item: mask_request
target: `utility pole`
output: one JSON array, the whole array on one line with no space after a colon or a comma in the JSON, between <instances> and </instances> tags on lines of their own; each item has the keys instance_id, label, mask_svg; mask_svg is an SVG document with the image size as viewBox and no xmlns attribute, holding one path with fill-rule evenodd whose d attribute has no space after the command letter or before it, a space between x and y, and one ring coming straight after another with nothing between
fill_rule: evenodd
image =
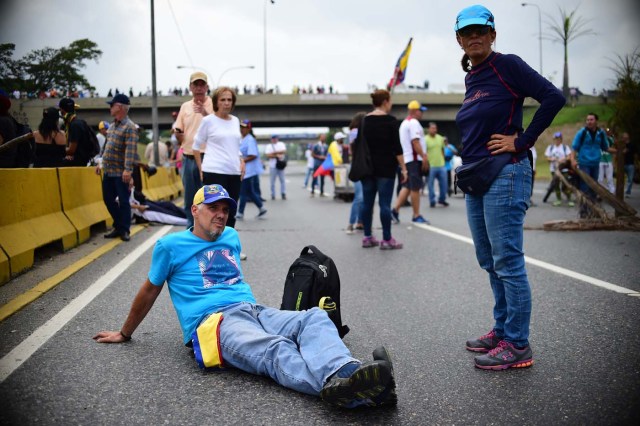
<instances>
[{"instance_id":1,"label":"utility pole","mask_svg":"<svg viewBox=\"0 0 640 426\"><path fill-rule=\"evenodd\" d=\"M156 85L156 69L155 46L155 34L154 11L154 0L150 0L151 12L151 52L152 84L152 127L154 154L154 162L156 166L160 166L159 161L159 136L158 113L158 103Z\"/></svg>"}]
</instances>

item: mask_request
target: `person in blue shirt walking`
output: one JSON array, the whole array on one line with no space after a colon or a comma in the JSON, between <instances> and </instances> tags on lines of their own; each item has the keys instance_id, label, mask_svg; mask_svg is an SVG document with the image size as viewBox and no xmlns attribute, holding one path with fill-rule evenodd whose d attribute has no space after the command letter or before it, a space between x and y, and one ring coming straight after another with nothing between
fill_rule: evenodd
<instances>
[{"instance_id":1,"label":"person in blue shirt walking","mask_svg":"<svg viewBox=\"0 0 640 426\"><path fill-rule=\"evenodd\" d=\"M577 167L592 178L597 182L599 177L600 161L602 156L602 152L609 152L608 138L604 130L598 127L598 115L594 113L588 113L586 119L585 126L576 133L572 145L571 165L574 169ZM579 188L590 200L595 201L596 197L594 191L581 179L579 184ZM580 208L580 217L585 218L589 216L590 212L588 207L585 203L581 203Z\"/></svg>"},{"instance_id":2,"label":"person in blue shirt walking","mask_svg":"<svg viewBox=\"0 0 640 426\"><path fill-rule=\"evenodd\" d=\"M517 56L493 52L492 46L496 39L495 18L485 6L475 5L464 9L458 14L454 27L456 38L464 53L461 64L467 74L465 78L466 94L456 119L462 138L461 156L464 164L474 163L495 156L482 171L496 176L487 192L480 195L465 194L467 216L479 265L488 272L495 303L493 311L494 325L491 331L480 337L466 342L466 349L484 354L475 357L475 367L496 370L532 366L533 354L529 344L529 331L532 301L530 287L525 266L523 248L523 225L532 190L532 167L527 154L539 136L566 102L560 91ZM526 97L534 97L540 104L527 130L522 129L523 103Z\"/></svg>"},{"instance_id":3,"label":"person in blue shirt walking","mask_svg":"<svg viewBox=\"0 0 640 426\"><path fill-rule=\"evenodd\" d=\"M253 135L251 122L245 119L240 124L240 129L242 137L240 149L245 165L245 173L241 185L238 213L236 213L236 219L243 219L245 206L247 201L251 201L255 203L259 210L258 217L262 217L267 213L267 209L263 207L263 203L260 196L256 191L257 186L256 182L259 178L263 170L256 139Z\"/></svg>"}]
</instances>

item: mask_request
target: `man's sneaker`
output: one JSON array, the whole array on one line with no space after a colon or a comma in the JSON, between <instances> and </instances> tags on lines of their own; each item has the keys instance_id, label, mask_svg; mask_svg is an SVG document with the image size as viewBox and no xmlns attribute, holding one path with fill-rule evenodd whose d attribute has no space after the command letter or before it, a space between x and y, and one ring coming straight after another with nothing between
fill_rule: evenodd
<instances>
[{"instance_id":1,"label":"man's sneaker","mask_svg":"<svg viewBox=\"0 0 640 426\"><path fill-rule=\"evenodd\" d=\"M511 343L501 340L496 348L483 355L475 357L475 366L482 369L498 370L502 370L510 368L523 368L533 366L533 355L530 346L520 349L515 348Z\"/></svg>"},{"instance_id":2,"label":"man's sneaker","mask_svg":"<svg viewBox=\"0 0 640 426\"><path fill-rule=\"evenodd\" d=\"M258 218L262 217L267 213L267 209L263 208L261 208L258 215L257 216Z\"/></svg>"},{"instance_id":3,"label":"man's sneaker","mask_svg":"<svg viewBox=\"0 0 640 426\"><path fill-rule=\"evenodd\" d=\"M438 201L438 204L440 204L444 206L444 207L448 207L449 205L449 203L443 200L444 201Z\"/></svg>"},{"instance_id":4,"label":"man's sneaker","mask_svg":"<svg viewBox=\"0 0 640 426\"><path fill-rule=\"evenodd\" d=\"M558 207L561 206L562 202L559 200L557 200L552 203L552 204L554 207Z\"/></svg>"},{"instance_id":5,"label":"man's sneaker","mask_svg":"<svg viewBox=\"0 0 640 426\"><path fill-rule=\"evenodd\" d=\"M392 222L395 224L400 224L399 213L396 209L393 209L391 210L391 214Z\"/></svg>"},{"instance_id":6,"label":"man's sneaker","mask_svg":"<svg viewBox=\"0 0 640 426\"><path fill-rule=\"evenodd\" d=\"M430 202L430 208L434 208L436 207L436 203L434 202Z\"/></svg>"},{"instance_id":7,"label":"man's sneaker","mask_svg":"<svg viewBox=\"0 0 640 426\"><path fill-rule=\"evenodd\" d=\"M422 218L424 217L420 215L412 219L412 223L430 224L430 222L424 218Z\"/></svg>"},{"instance_id":8,"label":"man's sneaker","mask_svg":"<svg viewBox=\"0 0 640 426\"><path fill-rule=\"evenodd\" d=\"M385 390L377 397L371 400L377 405L397 405L397 401L396 386L394 372L392 363L390 355L384 346L380 346L375 349L372 354L374 360L387 361L391 367L391 380L389 384Z\"/></svg>"},{"instance_id":9,"label":"man's sneaker","mask_svg":"<svg viewBox=\"0 0 640 426\"><path fill-rule=\"evenodd\" d=\"M243 213L239 213L238 211L235 216L236 220L242 220L244 217Z\"/></svg>"},{"instance_id":10,"label":"man's sneaker","mask_svg":"<svg viewBox=\"0 0 640 426\"><path fill-rule=\"evenodd\" d=\"M568 201L567 205L570 207L574 207L575 205L576 204L572 201Z\"/></svg>"},{"instance_id":11,"label":"man's sneaker","mask_svg":"<svg viewBox=\"0 0 640 426\"><path fill-rule=\"evenodd\" d=\"M377 398L389 387L393 379L392 374L392 368L389 362L382 360L377 360L361 364L349 377L345 378L339 377L335 374L331 377L323 387L320 393L322 400L333 405L348 408L354 408L358 406L369 405L377 405L373 400Z\"/></svg>"},{"instance_id":12,"label":"man's sneaker","mask_svg":"<svg viewBox=\"0 0 640 426\"><path fill-rule=\"evenodd\" d=\"M362 241L362 247L364 248L368 248L377 246L380 244L378 240L374 239L376 238L372 236L368 237L364 237Z\"/></svg>"},{"instance_id":13,"label":"man's sneaker","mask_svg":"<svg viewBox=\"0 0 640 426\"><path fill-rule=\"evenodd\" d=\"M346 233L348 234L352 234L356 231L354 231L354 226L351 224L349 224L346 229Z\"/></svg>"},{"instance_id":14,"label":"man's sneaker","mask_svg":"<svg viewBox=\"0 0 640 426\"><path fill-rule=\"evenodd\" d=\"M242 261L247 260L247 256L246 253L242 252L240 254L240 260Z\"/></svg>"},{"instance_id":15,"label":"man's sneaker","mask_svg":"<svg viewBox=\"0 0 640 426\"><path fill-rule=\"evenodd\" d=\"M470 351L477 352L488 352L493 349L497 347L502 338L497 336L494 330L491 330L490 332L476 339L470 340L466 342L466 349Z\"/></svg>"},{"instance_id":16,"label":"man's sneaker","mask_svg":"<svg viewBox=\"0 0 640 426\"><path fill-rule=\"evenodd\" d=\"M403 244L399 242L398 242L393 238L389 239L391 240L382 240L380 243L380 249L383 250L401 249L403 248Z\"/></svg>"}]
</instances>

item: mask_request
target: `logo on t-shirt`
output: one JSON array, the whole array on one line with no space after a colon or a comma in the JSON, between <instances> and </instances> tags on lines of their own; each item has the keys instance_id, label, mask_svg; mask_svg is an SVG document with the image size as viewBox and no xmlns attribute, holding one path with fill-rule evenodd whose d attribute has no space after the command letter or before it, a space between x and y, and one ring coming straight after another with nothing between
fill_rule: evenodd
<instances>
[{"instance_id":1,"label":"logo on t-shirt","mask_svg":"<svg viewBox=\"0 0 640 426\"><path fill-rule=\"evenodd\" d=\"M241 281L240 272L236 260L228 249L222 250L211 250L200 253L197 257L198 264L202 275L204 288L209 288L221 284L231 285Z\"/></svg>"}]
</instances>

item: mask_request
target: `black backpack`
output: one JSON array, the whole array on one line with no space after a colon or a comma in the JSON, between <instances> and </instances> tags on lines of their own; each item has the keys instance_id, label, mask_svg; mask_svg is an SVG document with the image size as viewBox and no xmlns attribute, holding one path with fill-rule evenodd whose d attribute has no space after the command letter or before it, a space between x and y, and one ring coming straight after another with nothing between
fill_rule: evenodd
<instances>
[{"instance_id":1,"label":"black backpack","mask_svg":"<svg viewBox=\"0 0 640 426\"><path fill-rule=\"evenodd\" d=\"M96 134L87 123L83 119L86 136L89 142L89 155L90 159L91 159L98 155L101 151L99 142Z\"/></svg>"},{"instance_id":2,"label":"black backpack","mask_svg":"<svg viewBox=\"0 0 640 426\"><path fill-rule=\"evenodd\" d=\"M298 311L310 309L317 306L325 310L335 325L341 338L349 332L349 327L342 324L340 308L340 281L337 269L332 259L324 254L314 246L310 245L303 248L299 256L290 267L286 278L282 302L280 309Z\"/></svg>"}]
</instances>

